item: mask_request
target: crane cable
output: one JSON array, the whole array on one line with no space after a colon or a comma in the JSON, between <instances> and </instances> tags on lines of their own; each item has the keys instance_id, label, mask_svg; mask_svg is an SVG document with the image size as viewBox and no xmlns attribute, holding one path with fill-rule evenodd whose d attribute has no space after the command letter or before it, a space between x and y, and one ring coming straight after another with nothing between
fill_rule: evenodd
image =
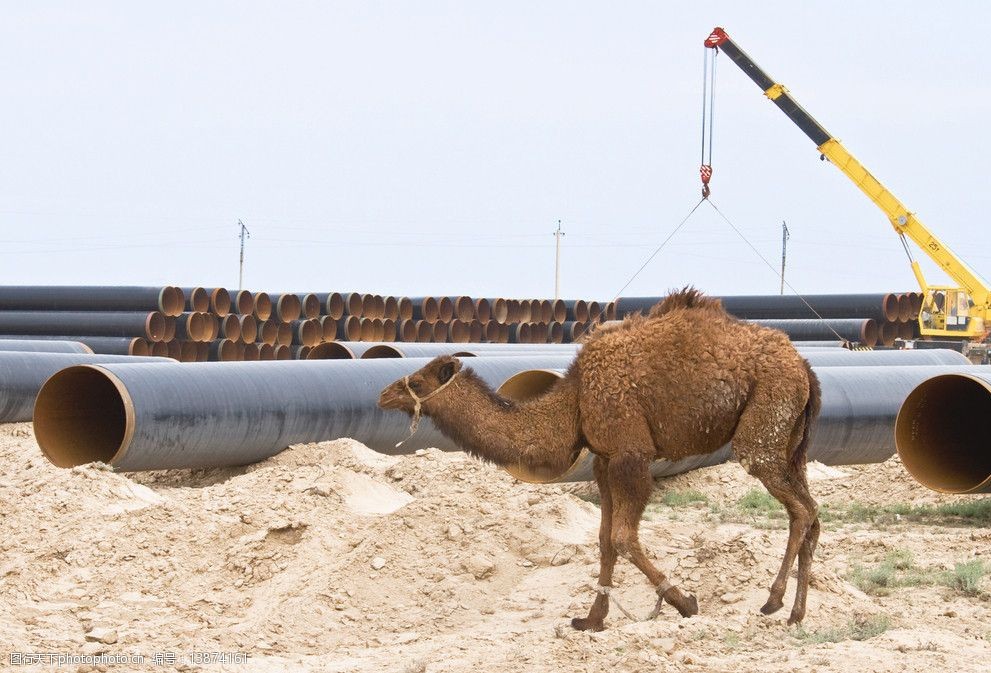
<instances>
[{"instance_id":1,"label":"crane cable","mask_svg":"<svg viewBox=\"0 0 991 673\"><path fill-rule=\"evenodd\" d=\"M701 128L701 152L700 175L702 183L702 198L707 199L710 194L709 182L712 176L712 153L715 91L716 61L718 48L704 47L703 72L702 119ZM712 54L711 60L709 54L710 50Z\"/></svg>"}]
</instances>

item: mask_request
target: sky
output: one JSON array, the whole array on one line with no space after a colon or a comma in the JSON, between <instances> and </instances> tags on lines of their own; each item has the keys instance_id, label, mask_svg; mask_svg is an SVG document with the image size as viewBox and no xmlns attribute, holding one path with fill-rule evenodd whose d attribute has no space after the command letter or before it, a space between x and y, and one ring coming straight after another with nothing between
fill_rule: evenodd
<instances>
[{"instance_id":1,"label":"sky","mask_svg":"<svg viewBox=\"0 0 991 673\"><path fill-rule=\"evenodd\" d=\"M699 201L703 39L719 24L949 246L985 277L991 276L988 173L991 66L972 31L989 25L991 4L955 2L514 2L68 2L0 2L0 284L238 286L239 219L249 228L243 286L266 291L359 291L385 294L550 297L554 294L555 228L561 220L561 296L594 298L655 295L690 283L712 294L778 293L782 220L790 230L786 279L797 293L902 291L917 288L906 255L883 214L833 166L819 161L815 147L725 56L717 60L712 200L741 235L703 203L639 274L633 275ZM931 283L946 281L919 251Z\"/></svg>"}]
</instances>

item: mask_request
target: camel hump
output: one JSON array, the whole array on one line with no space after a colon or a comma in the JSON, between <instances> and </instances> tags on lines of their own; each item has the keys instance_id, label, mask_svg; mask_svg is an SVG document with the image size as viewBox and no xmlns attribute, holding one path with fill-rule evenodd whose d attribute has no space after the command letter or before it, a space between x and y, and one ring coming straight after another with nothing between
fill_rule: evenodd
<instances>
[{"instance_id":1,"label":"camel hump","mask_svg":"<svg viewBox=\"0 0 991 673\"><path fill-rule=\"evenodd\" d=\"M714 310L725 313L720 300L706 295L701 291L690 285L676 291L672 291L661 301L652 308L649 313L650 318L662 316L676 309L693 309Z\"/></svg>"}]
</instances>

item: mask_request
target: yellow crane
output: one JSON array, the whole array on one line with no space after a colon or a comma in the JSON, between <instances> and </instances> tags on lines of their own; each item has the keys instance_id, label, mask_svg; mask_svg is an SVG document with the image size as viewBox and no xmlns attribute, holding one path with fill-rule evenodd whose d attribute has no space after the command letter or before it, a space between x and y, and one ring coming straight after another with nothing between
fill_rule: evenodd
<instances>
[{"instance_id":1,"label":"yellow crane","mask_svg":"<svg viewBox=\"0 0 991 673\"><path fill-rule=\"evenodd\" d=\"M901 241L911 262L911 268L923 292L923 304L919 319L921 334L925 337L965 339L981 341L987 337L987 325L991 325L991 287L957 255L941 241L912 213L835 138L798 104L785 87L768 76L729 36L724 29L716 27L705 40L705 47L723 52L754 81L769 99L815 143L821 158L826 159L838 168L884 212ZM928 284L917 261L913 257L906 239L910 239L936 263L958 286L934 286ZM707 182L712 167L702 165L703 184ZM703 193L709 192L706 184Z\"/></svg>"}]
</instances>

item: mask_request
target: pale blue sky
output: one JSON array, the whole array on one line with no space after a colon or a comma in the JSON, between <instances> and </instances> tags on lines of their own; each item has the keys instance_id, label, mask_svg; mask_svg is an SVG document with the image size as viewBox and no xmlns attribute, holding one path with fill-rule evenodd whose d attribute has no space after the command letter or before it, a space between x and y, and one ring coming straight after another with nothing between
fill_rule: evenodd
<instances>
[{"instance_id":1,"label":"pale blue sky","mask_svg":"<svg viewBox=\"0 0 991 673\"><path fill-rule=\"evenodd\" d=\"M991 10L985 3L624 2L238 2L85 2L0 4L0 129L0 283L237 285L237 218L250 227L245 286L262 290L358 290L384 293L549 296L553 293L554 226L564 221L563 295L610 298L697 200L703 40L715 24L723 27L938 234L984 275L991 275L988 174L991 68L979 42ZM780 220L792 229L788 279L803 293L911 289L915 284L901 246L884 218L835 168L819 162L813 145L724 57L718 71L713 199L775 266L780 260ZM651 295L688 282L713 293L776 293L779 279L707 208L702 208L626 292Z\"/></svg>"}]
</instances>

